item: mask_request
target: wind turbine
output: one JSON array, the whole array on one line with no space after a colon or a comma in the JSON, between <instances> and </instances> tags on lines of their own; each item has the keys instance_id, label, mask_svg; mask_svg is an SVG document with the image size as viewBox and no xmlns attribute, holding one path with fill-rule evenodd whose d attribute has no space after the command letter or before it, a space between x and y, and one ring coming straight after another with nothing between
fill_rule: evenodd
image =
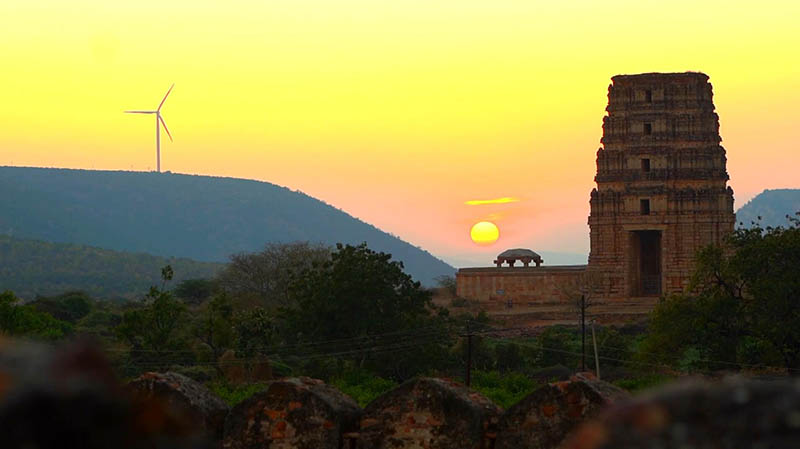
<instances>
[{"instance_id":1,"label":"wind turbine","mask_svg":"<svg viewBox=\"0 0 800 449\"><path fill-rule=\"evenodd\" d=\"M124 111L125 113L148 114L155 114L156 118L156 138L157 160L157 172L160 172L160 127L163 126L172 143L173 140L160 111L163 105L174 86L174 84L172 84L156 110L152 111L132 110L128 111Z\"/></svg>"}]
</instances>

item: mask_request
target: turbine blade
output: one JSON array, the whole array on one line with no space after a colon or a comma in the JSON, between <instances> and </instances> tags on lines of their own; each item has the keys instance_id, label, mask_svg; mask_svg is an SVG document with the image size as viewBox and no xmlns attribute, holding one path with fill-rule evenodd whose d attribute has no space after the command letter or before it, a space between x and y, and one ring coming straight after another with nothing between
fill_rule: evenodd
<instances>
[{"instance_id":1,"label":"turbine blade","mask_svg":"<svg viewBox=\"0 0 800 449\"><path fill-rule=\"evenodd\" d=\"M157 109L159 112L164 103L171 91L174 87L174 83L173 83L165 95L158 107Z\"/></svg>"},{"instance_id":2,"label":"turbine blade","mask_svg":"<svg viewBox=\"0 0 800 449\"><path fill-rule=\"evenodd\" d=\"M147 114L153 114L157 112L158 111L147 111L135 110L132 110L128 111L124 111L124 113L130 113Z\"/></svg>"},{"instance_id":3,"label":"turbine blade","mask_svg":"<svg viewBox=\"0 0 800 449\"><path fill-rule=\"evenodd\" d=\"M159 121L160 119L161 124L164 128L165 132L166 131L171 142L173 142L173 138L172 138L170 133L167 127L165 122L160 114L157 114Z\"/></svg>"}]
</instances>

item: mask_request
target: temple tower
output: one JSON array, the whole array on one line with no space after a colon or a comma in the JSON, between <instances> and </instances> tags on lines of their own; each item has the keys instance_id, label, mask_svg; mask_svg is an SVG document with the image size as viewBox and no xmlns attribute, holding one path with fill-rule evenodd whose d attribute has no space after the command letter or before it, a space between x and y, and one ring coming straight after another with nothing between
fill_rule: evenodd
<instances>
[{"instance_id":1,"label":"temple tower","mask_svg":"<svg viewBox=\"0 0 800 449\"><path fill-rule=\"evenodd\" d=\"M614 76L608 91L607 115L603 123L602 147L597 152L596 188L591 192L589 271L603 272L604 296L611 298L627 298L652 297L681 291L688 284L696 252L708 244L718 244L734 229L733 190L726 186L728 179L725 150L720 144L718 117L712 99L712 87L704 73L654 73Z\"/></svg>"}]
</instances>

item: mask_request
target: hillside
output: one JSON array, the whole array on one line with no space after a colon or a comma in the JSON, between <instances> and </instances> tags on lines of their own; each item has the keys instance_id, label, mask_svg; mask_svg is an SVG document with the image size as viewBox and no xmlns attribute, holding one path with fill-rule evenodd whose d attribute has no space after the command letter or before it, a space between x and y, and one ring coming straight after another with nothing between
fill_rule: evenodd
<instances>
[{"instance_id":1,"label":"hillside","mask_svg":"<svg viewBox=\"0 0 800 449\"><path fill-rule=\"evenodd\" d=\"M0 234L23 238L88 245L115 250L146 253L167 257L182 257L211 262L225 262L232 253L260 250L267 242L309 241L332 245L338 242L355 244L366 242L372 249L389 253L397 260L403 261L407 272L426 285L432 285L436 276L454 273L455 269L428 253L303 193L268 183L241 179L148 172L129 172L10 167L0 167Z\"/></svg>"},{"instance_id":2,"label":"hillside","mask_svg":"<svg viewBox=\"0 0 800 449\"><path fill-rule=\"evenodd\" d=\"M771 227L786 226L790 223L787 220L786 215L797 217L796 212L800 211L800 189L778 189L774 190L766 190L756 196L740 208L736 213L737 227L741 222L741 226L748 227L754 222L760 222L762 227L773 226ZM760 215L761 220L757 220Z\"/></svg>"},{"instance_id":3,"label":"hillside","mask_svg":"<svg viewBox=\"0 0 800 449\"><path fill-rule=\"evenodd\" d=\"M94 297L108 299L130 299L142 296L154 285L161 285L161 268L167 264L171 265L175 273L172 286L185 279L213 277L224 265L216 263L199 262L188 259L167 258L149 255L120 252L87 246L18 239L0 235L0 292L11 289L17 296L30 300L38 295L47 296L74 290L82 290Z\"/></svg>"}]
</instances>

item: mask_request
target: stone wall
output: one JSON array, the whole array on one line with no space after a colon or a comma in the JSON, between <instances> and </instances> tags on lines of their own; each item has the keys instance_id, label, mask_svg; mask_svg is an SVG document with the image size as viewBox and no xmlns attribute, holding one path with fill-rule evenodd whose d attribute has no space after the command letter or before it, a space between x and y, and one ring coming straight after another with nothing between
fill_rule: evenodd
<instances>
[{"instance_id":1,"label":"stone wall","mask_svg":"<svg viewBox=\"0 0 800 449\"><path fill-rule=\"evenodd\" d=\"M578 286L587 266L579 265L575 266L529 267L511 267L463 268L458 270L456 276L458 296L483 302L487 308L510 306L519 309L543 304L564 303L571 301L575 294L580 294Z\"/></svg>"}]
</instances>

